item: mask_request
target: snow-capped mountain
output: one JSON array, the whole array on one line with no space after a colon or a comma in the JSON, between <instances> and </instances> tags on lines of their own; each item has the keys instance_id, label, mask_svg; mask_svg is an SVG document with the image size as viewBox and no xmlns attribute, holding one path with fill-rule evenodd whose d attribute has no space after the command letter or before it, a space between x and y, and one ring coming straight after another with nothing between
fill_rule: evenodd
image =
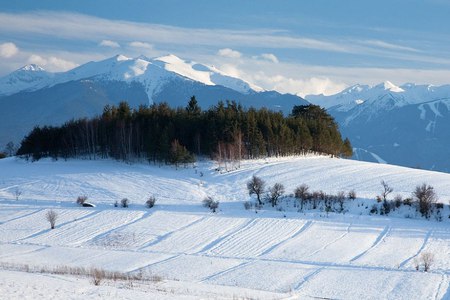
<instances>
[{"instance_id":1,"label":"snow-capped mountain","mask_svg":"<svg viewBox=\"0 0 450 300\"><path fill-rule=\"evenodd\" d=\"M150 59L144 56L131 58L121 55L116 56L100 61L87 63L66 72L54 73L47 72L39 66L31 65L22 68L0 79L0 102L3 108L0 112L0 150L9 140L18 143L35 125L58 125L73 118L88 117L101 113L105 105L116 105L121 101L127 101L133 107L166 101L172 106L185 106L191 96L195 95L200 106L205 109L216 104L220 100L234 100L246 107L264 107L289 114L293 106L309 103L298 96L265 90L241 79L228 75L214 67L190 61L185 61L173 55L169 55Z\"/></svg>"},{"instance_id":2,"label":"snow-capped mountain","mask_svg":"<svg viewBox=\"0 0 450 300\"><path fill-rule=\"evenodd\" d=\"M89 78L97 80L110 81L115 80L129 82L138 82L143 84L150 98L157 92L161 85L165 82L174 78L182 77L185 79L211 86L219 85L246 94L253 92L260 92L264 89L249 83L241 79L229 76L214 67L192 62L187 62L173 55L169 55L150 59L144 56L140 56L136 58L129 58L123 55L116 55L116 56L97 62L90 62L73 69L67 72L59 73L50 73L45 71L42 67L35 65L28 65L6 76L0 80L0 95L10 95L22 91L33 91L45 87L49 87L66 82Z\"/></svg>"},{"instance_id":3,"label":"snow-capped mountain","mask_svg":"<svg viewBox=\"0 0 450 300\"><path fill-rule=\"evenodd\" d=\"M31 64L23 67L0 79L0 95L7 95L16 93L20 91L29 90L36 90L45 86L49 83L54 76L55 75L46 71L41 67L35 64Z\"/></svg>"},{"instance_id":4,"label":"snow-capped mountain","mask_svg":"<svg viewBox=\"0 0 450 300\"><path fill-rule=\"evenodd\" d=\"M372 87L365 85L355 85L335 95L329 96L310 96L306 97L309 101L326 107L339 124L342 134L350 139L355 149L355 159L389 163L450 172L450 85L442 86L407 84L398 87L388 81Z\"/></svg>"}]
</instances>

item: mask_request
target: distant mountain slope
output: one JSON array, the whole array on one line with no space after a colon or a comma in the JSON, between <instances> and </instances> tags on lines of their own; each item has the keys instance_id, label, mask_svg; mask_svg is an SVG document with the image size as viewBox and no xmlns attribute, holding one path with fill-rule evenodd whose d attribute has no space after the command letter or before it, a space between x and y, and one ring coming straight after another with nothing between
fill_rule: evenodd
<instances>
[{"instance_id":1,"label":"distant mountain slope","mask_svg":"<svg viewBox=\"0 0 450 300\"><path fill-rule=\"evenodd\" d=\"M327 106L330 114L334 116L340 126L343 136L349 137L356 149L354 158L362 160L384 162L413 167L450 172L450 85L438 86L407 84L398 87L388 82L373 87L357 85L347 89L338 94L331 96L316 96L306 97L312 102Z\"/></svg>"},{"instance_id":2,"label":"distant mountain slope","mask_svg":"<svg viewBox=\"0 0 450 300\"><path fill-rule=\"evenodd\" d=\"M69 71L60 73L50 73L35 65L26 66L0 79L0 103L3 108L0 112L0 150L9 140L17 143L36 125L57 125L73 118L88 117L101 113L105 104L117 104L121 101L128 101L132 107L165 101L172 106L185 106L191 96L195 95L200 106L207 108L221 100L236 100L244 106L265 107L288 114L294 105L309 104L305 100L295 95L281 94L275 91L266 91L241 79L229 76L214 67L185 61L173 55L150 59L143 56L136 58L127 58L121 54L98 62L90 62Z\"/></svg>"}]
</instances>

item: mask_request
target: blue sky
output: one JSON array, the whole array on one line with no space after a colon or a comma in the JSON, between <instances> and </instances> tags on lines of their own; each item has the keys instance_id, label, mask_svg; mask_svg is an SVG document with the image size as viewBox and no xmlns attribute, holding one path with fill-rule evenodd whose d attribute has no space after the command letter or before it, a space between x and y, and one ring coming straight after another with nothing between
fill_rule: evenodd
<instances>
[{"instance_id":1,"label":"blue sky","mask_svg":"<svg viewBox=\"0 0 450 300\"><path fill-rule=\"evenodd\" d=\"M336 0L292 1L241 0L215 1L180 1L176 0L144 1L83 0L73 1L23 0L19 1L3 1L0 5L0 75L4 75L28 63L36 63L51 71L64 71L91 60L99 60L119 53L129 56L145 55L151 57L172 53L186 59L213 65L232 75L239 76L264 88L299 94L320 93L331 94L356 83L374 84L388 79L398 85L408 82L439 84L450 83L450 1L442 0L340 1Z\"/></svg>"}]
</instances>

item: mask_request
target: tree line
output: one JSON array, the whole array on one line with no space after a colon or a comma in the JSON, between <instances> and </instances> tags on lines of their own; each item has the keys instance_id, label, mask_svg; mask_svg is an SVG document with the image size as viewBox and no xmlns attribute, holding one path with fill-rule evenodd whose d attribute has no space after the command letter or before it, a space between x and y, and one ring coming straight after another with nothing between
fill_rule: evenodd
<instances>
[{"instance_id":1,"label":"tree line","mask_svg":"<svg viewBox=\"0 0 450 300\"><path fill-rule=\"evenodd\" d=\"M309 152L325 153L330 155L348 157L352 155L352 148L349 139L342 140L336 121L322 108L314 105L294 107L291 115L285 116L280 112L276 112L265 109L244 108L234 101L220 102L206 110L201 110L194 95L185 107L171 108L166 102L132 109L125 101L116 106L105 106L102 114L93 118L85 118L69 121L61 126L51 126L35 127L22 141L17 154L35 160L45 157L60 158L85 157L92 159L109 157L120 160L129 161L137 159L176 164L195 161L195 155L206 156L222 161L238 161L243 158L252 158L303 154Z\"/></svg>"}]
</instances>

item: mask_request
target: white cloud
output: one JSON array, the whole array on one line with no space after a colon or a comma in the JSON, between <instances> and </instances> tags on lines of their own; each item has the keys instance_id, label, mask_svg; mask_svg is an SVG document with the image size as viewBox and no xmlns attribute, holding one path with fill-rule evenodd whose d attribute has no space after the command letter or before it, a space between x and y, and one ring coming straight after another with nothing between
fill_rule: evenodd
<instances>
[{"instance_id":1,"label":"white cloud","mask_svg":"<svg viewBox=\"0 0 450 300\"><path fill-rule=\"evenodd\" d=\"M7 58L13 57L15 55L19 52L19 50L15 44L10 42L5 43L1 44L0 45L0 57Z\"/></svg>"},{"instance_id":2,"label":"white cloud","mask_svg":"<svg viewBox=\"0 0 450 300\"><path fill-rule=\"evenodd\" d=\"M240 58L242 55L239 51L233 50L229 48L224 48L219 50L218 50L217 54L220 56L224 57L233 58Z\"/></svg>"},{"instance_id":3,"label":"white cloud","mask_svg":"<svg viewBox=\"0 0 450 300\"><path fill-rule=\"evenodd\" d=\"M362 41L361 43L366 45L373 46L386 49L393 50L397 50L415 52L420 52L420 50L410 47L394 44L378 40L369 40L365 41Z\"/></svg>"},{"instance_id":4,"label":"white cloud","mask_svg":"<svg viewBox=\"0 0 450 300\"><path fill-rule=\"evenodd\" d=\"M32 54L28 59L28 63L35 64L40 65L38 66L43 66L47 64L47 60L40 56L35 54Z\"/></svg>"},{"instance_id":5,"label":"white cloud","mask_svg":"<svg viewBox=\"0 0 450 300\"><path fill-rule=\"evenodd\" d=\"M293 34L289 35L282 34L278 31L268 29L248 30L237 30L186 28L156 24L104 19L81 14L39 11L19 14L7 13L0 13L0 34L29 35L35 37L40 35L49 36L54 39L60 38L87 41L97 41L103 39L112 41L119 40L132 40L172 47L188 47L193 45L203 49L211 48L228 49L235 47L240 47L282 49L304 49L351 54L375 58L385 58L450 66L450 60L443 53L436 53L436 50L428 51L429 46L425 43L419 44L426 49L418 49L377 40L370 40L331 36L318 39ZM222 53L235 56L239 54L227 50Z\"/></svg>"},{"instance_id":6,"label":"white cloud","mask_svg":"<svg viewBox=\"0 0 450 300\"><path fill-rule=\"evenodd\" d=\"M110 40L103 40L98 44L101 46L115 48L119 48L120 46L121 45L117 42Z\"/></svg>"},{"instance_id":7,"label":"white cloud","mask_svg":"<svg viewBox=\"0 0 450 300\"><path fill-rule=\"evenodd\" d=\"M153 50L154 46L152 44L144 42L136 41L135 41L128 44L130 47L146 49L151 50Z\"/></svg>"},{"instance_id":8,"label":"white cloud","mask_svg":"<svg viewBox=\"0 0 450 300\"><path fill-rule=\"evenodd\" d=\"M348 86L344 84L332 81L328 78L324 77L296 78L287 77L282 75L273 75L275 76L268 75L263 72L260 72L253 77L254 83L266 89L280 91L278 92L296 94L302 97L311 94L321 94L330 95L339 92Z\"/></svg>"},{"instance_id":9,"label":"white cloud","mask_svg":"<svg viewBox=\"0 0 450 300\"><path fill-rule=\"evenodd\" d=\"M58 71L66 71L74 68L79 65L76 64L76 63L66 60L53 56L46 58L36 54L32 54L28 59L28 63L36 64L41 66L48 70L49 71L57 72Z\"/></svg>"},{"instance_id":10,"label":"white cloud","mask_svg":"<svg viewBox=\"0 0 450 300\"><path fill-rule=\"evenodd\" d=\"M277 57L273 54L269 53L265 53L260 55L260 57L263 59L270 61L274 63L279 63L279 61Z\"/></svg>"}]
</instances>

